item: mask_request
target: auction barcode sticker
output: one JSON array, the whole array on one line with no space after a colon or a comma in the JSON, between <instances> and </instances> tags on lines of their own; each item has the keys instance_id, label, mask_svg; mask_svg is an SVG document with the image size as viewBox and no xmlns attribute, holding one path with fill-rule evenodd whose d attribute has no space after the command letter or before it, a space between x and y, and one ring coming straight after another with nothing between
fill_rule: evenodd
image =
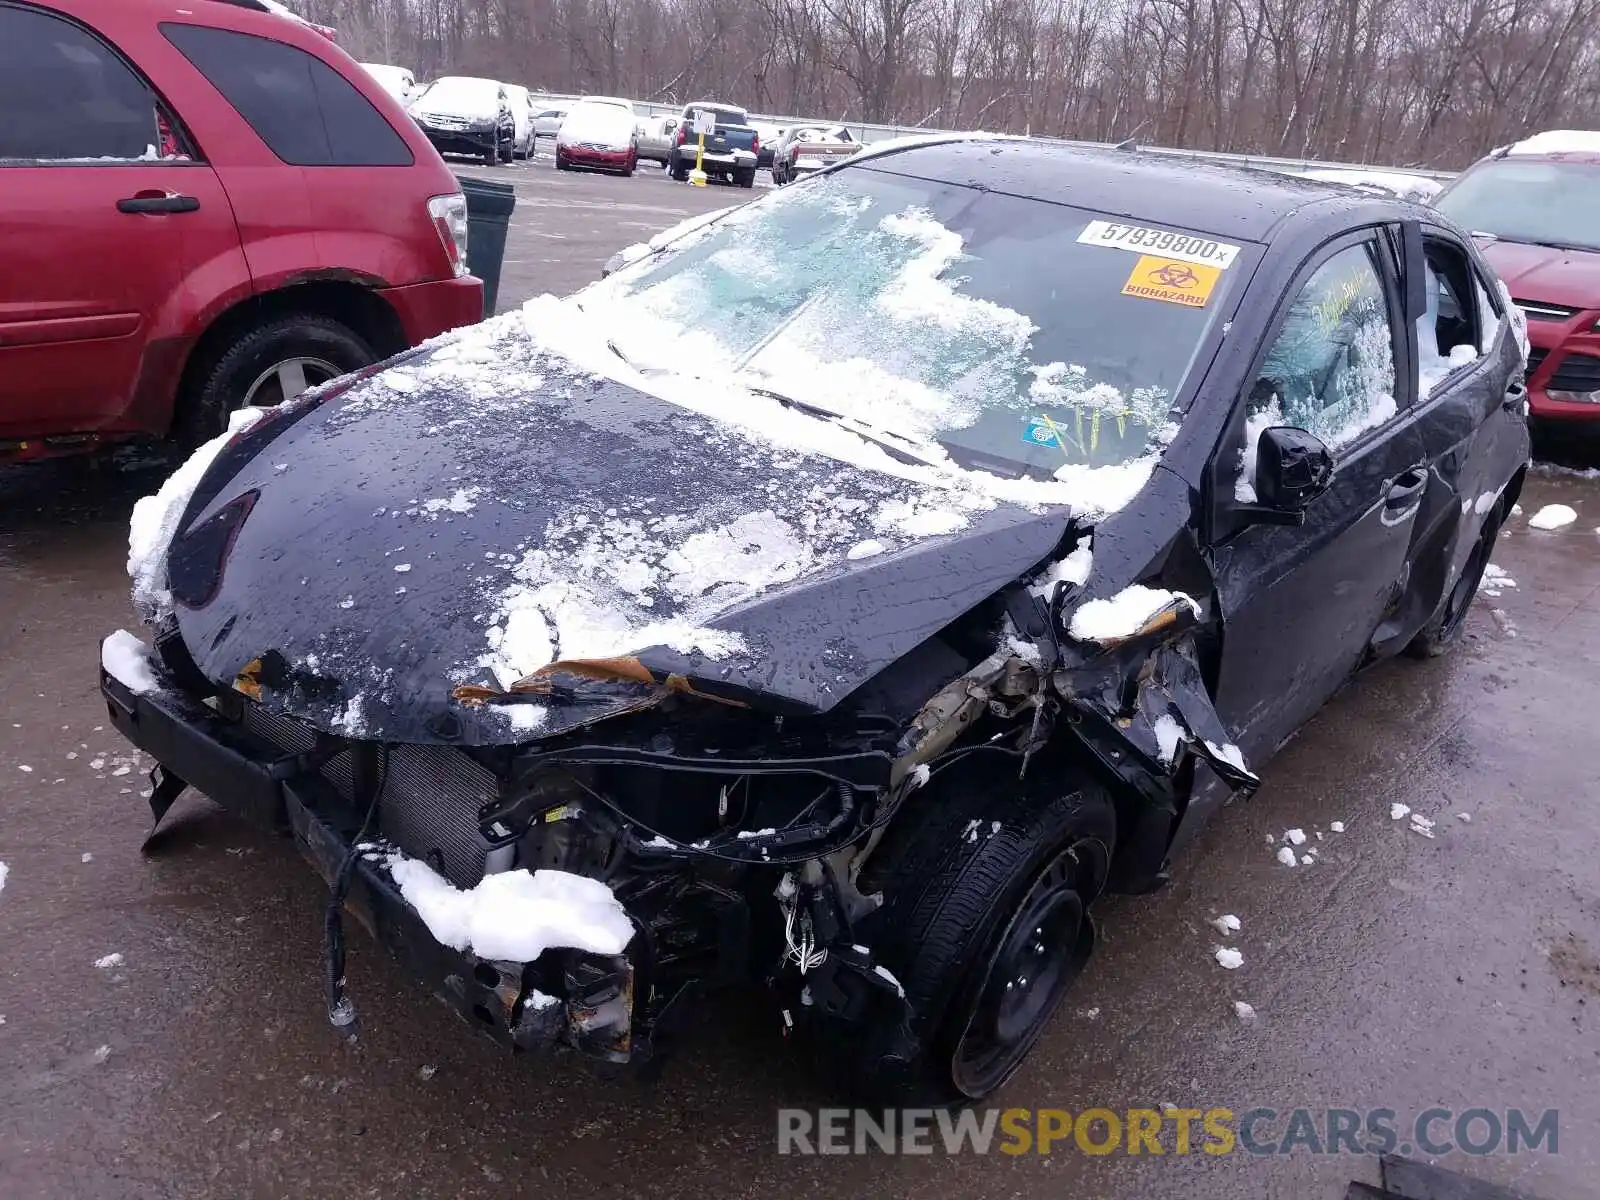
<instances>
[{"instance_id":1,"label":"auction barcode sticker","mask_svg":"<svg viewBox=\"0 0 1600 1200\"><path fill-rule=\"evenodd\" d=\"M1088 223L1076 239L1079 243L1104 246L1226 269L1231 266L1239 251L1240 246L1197 235L1179 233L1141 226L1095 220Z\"/></svg>"}]
</instances>

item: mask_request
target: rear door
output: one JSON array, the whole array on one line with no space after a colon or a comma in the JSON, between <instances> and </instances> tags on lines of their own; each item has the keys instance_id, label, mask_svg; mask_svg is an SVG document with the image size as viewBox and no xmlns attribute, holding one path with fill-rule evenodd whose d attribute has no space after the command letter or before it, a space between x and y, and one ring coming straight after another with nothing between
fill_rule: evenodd
<instances>
[{"instance_id":1,"label":"rear door","mask_svg":"<svg viewBox=\"0 0 1600 1200\"><path fill-rule=\"evenodd\" d=\"M1329 244L1306 264L1275 319L1246 395L1211 469L1213 568L1224 617L1224 641L1215 708L1249 761L1267 756L1317 710L1362 661L1373 634L1400 594L1412 532L1428 480L1425 447L1412 413L1395 398L1408 359L1394 257L1387 235L1375 230ZM1311 507L1302 526L1247 524L1241 506L1254 501L1251 445L1262 429L1277 425L1308 429L1327 444L1336 459L1332 485Z\"/></svg>"},{"instance_id":2,"label":"rear door","mask_svg":"<svg viewBox=\"0 0 1600 1200\"><path fill-rule=\"evenodd\" d=\"M230 206L212 169L197 156L180 123L136 66L93 30L50 10L0 1L0 189L6 216L0 223L0 439L10 443L46 436L63 446L101 432L138 429L163 432L191 329L194 303L183 284L191 268L225 252L238 253L238 237Z\"/></svg>"},{"instance_id":3,"label":"rear door","mask_svg":"<svg viewBox=\"0 0 1600 1200\"><path fill-rule=\"evenodd\" d=\"M1391 649L1409 641L1440 605L1461 574L1484 531L1504 518L1501 492L1526 458L1526 390L1515 364L1519 355L1502 300L1465 244L1448 230L1423 226L1426 310L1414 325L1416 367L1409 382L1417 389L1416 415L1431 466L1427 500L1420 515L1406 602L1390 622L1385 645Z\"/></svg>"}]
</instances>

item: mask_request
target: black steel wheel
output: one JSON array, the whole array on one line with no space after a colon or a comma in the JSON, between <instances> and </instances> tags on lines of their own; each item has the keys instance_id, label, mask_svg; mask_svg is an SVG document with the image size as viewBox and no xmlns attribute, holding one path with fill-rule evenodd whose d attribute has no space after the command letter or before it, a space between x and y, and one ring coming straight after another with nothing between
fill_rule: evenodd
<instances>
[{"instance_id":1,"label":"black steel wheel","mask_svg":"<svg viewBox=\"0 0 1600 1200\"><path fill-rule=\"evenodd\" d=\"M1104 887L1116 838L1115 807L1105 790L1082 775L1040 772L1025 784L1016 780L1011 761L979 754L937 774L892 827L862 873L862 891L882 893L883 903L855 932L903 986L911 1019L891 1003L844 1030L829 1029L817 1048L844 1087L863 1102L897 1105L946 1105L978 1102L993 1094L1019 1069L1086 965L1096 940L1089 909Z\"/></svg>"}]
</instances>

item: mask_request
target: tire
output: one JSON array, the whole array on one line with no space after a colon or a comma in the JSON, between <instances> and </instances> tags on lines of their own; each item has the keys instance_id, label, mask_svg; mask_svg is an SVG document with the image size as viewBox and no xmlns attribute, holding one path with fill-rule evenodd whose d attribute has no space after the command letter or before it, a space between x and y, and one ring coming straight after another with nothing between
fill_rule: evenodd
<instances>
[{"instance_id":1,"label":"tire","mask_svg":"<svg viewBox=\"0 0 1600 1200\"><path fill-rule=\"evenodd\" d=\"M980 1101L997 1090L1016 1072L1091 954L1095 936L1088 909L1105 883L1116 838L1115 808L1107 791L1082 776L1018 783L993 756L975 755L949 768L911 800L910 829L892 829L864 872L862 891L881 890L885 902L857 931L902 985L913 1014L908 1031L899 1012L878 1010L848 1034L818 1045L832 1073L862 1102L915 1106L943 1106Z\"/></svg>"},{"instance_id":2,"label":"tire","mask_svg":"<svg viewBox=\"0 0 1600 1200\"><path fill-rule=\"evenodd\" d=\"M1501 522L1498 509L1486 519L1484 528L1454 586L1441 602L1438 609L1404 650L1407 655L1419 659L1440 657L1461 641L1467 616L1493 552Z\"/></svg>"},{"instance_id":3,"label":"tire","mask_svg":"<svg viewBox=\"0 0 1600 1200\"><path fill-rule=\"evenodd\" d=\"M488 166L497 166L499 161L498 156L498 148L482 151L482 157L483 165Z\"/></svg>"},{"instance_id":4,"label":"tire","mask_svg":"<svg viewBox=\"0 0 1600 1200\"><path fill-rule=\"evenodd\" d=\"M243 334L223 351L198 378L194 390L182 398L173 431L176 440L190 449L224 432L231 412L242 406L254 385L256 403L278 403L283 397L274 390L280 386L277 379L267 379L279 365L305 359L320 365L298 364L308 384L355 370L377 361L379 355L353 330L330 318L311 314L294 314L274 319Z\"/></svg>"},{"instance_id":5,"label":"tire","mask_svg":"<svg viewBox=\"0 0 1600 1200\"><path fill-rule=\"evenodd\" d=\"M732 181L742 188L748 189L753 187L755 176L755 169L747 171L735 172L732 176Z\"/></svg>"}]
</instances>

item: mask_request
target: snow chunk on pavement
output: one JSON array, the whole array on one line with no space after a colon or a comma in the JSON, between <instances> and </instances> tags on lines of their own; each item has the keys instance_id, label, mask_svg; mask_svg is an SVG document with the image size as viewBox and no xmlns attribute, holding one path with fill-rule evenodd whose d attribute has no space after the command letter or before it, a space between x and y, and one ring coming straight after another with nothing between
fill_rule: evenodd
<instances>
[{"instance_id":1,"label":"snow chunk on pavement","mask_svg":"<svg viewBox=\"0 0 1600 1200\"><path fill-rule=\"evenodd\" d=\"M1334 821L1330 823L1330 830L1335 833L1343 833L1345 830L1345 824L1341 821Z\"/></svg>"},{"instance_id":2,"label":"snow chunk on pavement","mask_svg":"<svg viewBox=\"0 0 1600 1200\"><path fill-rule=\"evenodd\" d=\"M116 951L95 960L94 967L104 970L114 968L122 965L124 961L124 956Z\"/></svg>"},{"instance_id":3,"label":"snow chunk on pavement","mask_svg":"<svg viewBox=\"0 0 1600 1200\"><path fill-rule=\"evenodd\" d=\"M1238 969L1243 963L1242 953L1234 949L1225 947L1217 947L1214 953L1214 957L1219 965L1228 970Z\"/></svg>"},{"instance_id":4,"label":"snow chunk on pavement","mask_svg":"<svg viewBox=\"0 0 1600 1200\"><path fill-rule=\"evenodd\" d=\"M1574 522L1578 515L1572 507L1562 504L1551 504L1543 507L1528 520L1528 526L1533 529L1552 530L1564 527Z\"/></svg>"},{"instance_id":5,"label":"snow chunk on pavement","mask_svg":"<svg viewBox=\"0 0 1600 1200\"><path fill-rule=\"evenodd\" d=\"M1485 567L1484 573L1479 585L1479 590L1491 598L1498 598L1505 588L1514 588L1518 586L1516 580L1509 576L1507 572L1493 563L1488 563Z\"/></svg>"},{"instance_id":6,"label":"snow chunk on pavement","mask_svg":"<svg viewBox=\"0 0 1600 1200\"><path fill-rule=\"evenodd\" d=\"M1078 641L1113 642L1126 638L1137 632L1158 612L1176 600L1186 604L1198 615L1200 607L1187 594L1135 584L1108 598L1085 602L1074 612L1069 625L1069 634Z\"/></svg>"},{"instance_id":7,"label":"snow chunk on pavement","mask_svg":"<svg viewBox=\"0 0 1600 1200\"><path fill-rule=\"evenodd\" d=\"M104 670L136 695L157 689L158 685L149 661L148 648L137 636L125 630L118 629L102 641L101 663Z\"/></svg>"},{"instance_id":8,"label":"snow chunk on pavement","mask_svg":"<svg viewBox=\"0 0 1600 1200\"><path fill-rule=\"evenodd\" d=\"M1402 803L1396 802L1391 804L1389 813L1391 820L1401 820L1411 813L1410 807Z\"/></svg>"},{"instance_id":9,"label":"snow chunk on pavement","mask_svg":"<svg viewBox=\"0 0 1600 1200\"><path fill-rule=\"evenodd\" d=\"M397 853L387 859L388 870L402 894L441 944L485 958L530 963L550 948L568 948L604 955L620 954L633 936L633 927L625 909L604 882L558 870L543 869L531 872L524 869L488 874L470 890L458 889L423 862Z\"/></svg>"},{"instance_id":10,"label":"snow chunk on pavement","mask_svg":"<svg viewBox=\"0 0 1600 1200\"><path fill-rule=\"evenodd\" d=\"M0 860L0 892L3 892L9 871L8 865L4 862Z\"/></svg>"},{"instance_id":11,"label":"snow chunk on pavement","mask_svg":"<svg viewBox=\"0 0 1600 1200\"><path fill-rule=\"evenodd\" d=\"M855 561L878 555L886 551L888 547L883 542L876 539L867 539L854 544L846 553L846 559Z\"/></svg>"},{"instance_id":12,"label":"snow chunk on pavement","mask_svg":"<svg viewBox=\"0 0 1600 1200\"><path fill-rule=\"evenodd\" d=\"M1232 914L1225 914L1213 919L1210 923L1224 935L1238 932L1241 927L1240 919Z\"/></svg>"},{"instance_id":13,"label":"snow chunk on pavement","mask_svg":"<svg viewBox=\"0 0 1600 1200\"><path fill-rule=\"evenodd\" d=\"M1289 844L1296 846L1302 845L1307 839L1306 835L1302 829L1298 828L1294 828L1286 831L1284 835Z\"/></svg>"},{"instance_id":14,"label":"snow chunk on pavement","mask_svg":"<svg viewBox=\"0 0 1600 1200\"><path fill-rule=\"evenodd\" d=\"M1247 1023L1253 1022L1256 1017L1256 1013L1253 1007L1245 1001L1234 1001L1234 1009L1239 1019Z\"/></svg>"},{"instance_id":15,"label":"snow chunk on pavement","mask_svg":"<svg viewBox=\"0 0 1600 1200\"><path fill-rule=\"evenodd\" d=\"M1284 846L1279 848L1276 856L1278 861L1284 865L1292 867L1296 865L1297 860L1294 852L1289 846Z\"/></svg>"},{"instance_id":16,"label":"snow chunk on pavement","mask_svg":"<svg viewBox=\"0 0 1600 1200\"><path fill-rule=\"evenodd\" d=\"M134 506L130 520L127 571L132 581L134 605L146 619L152 621L170 609L171 597L166 585L167 551L193 493L212 462L232 438L253 426L266 412L261 408L242 408L230 414L227 431L200 446L162 485L155 494L141 499Z\"/></svg>"}]
</instances>

